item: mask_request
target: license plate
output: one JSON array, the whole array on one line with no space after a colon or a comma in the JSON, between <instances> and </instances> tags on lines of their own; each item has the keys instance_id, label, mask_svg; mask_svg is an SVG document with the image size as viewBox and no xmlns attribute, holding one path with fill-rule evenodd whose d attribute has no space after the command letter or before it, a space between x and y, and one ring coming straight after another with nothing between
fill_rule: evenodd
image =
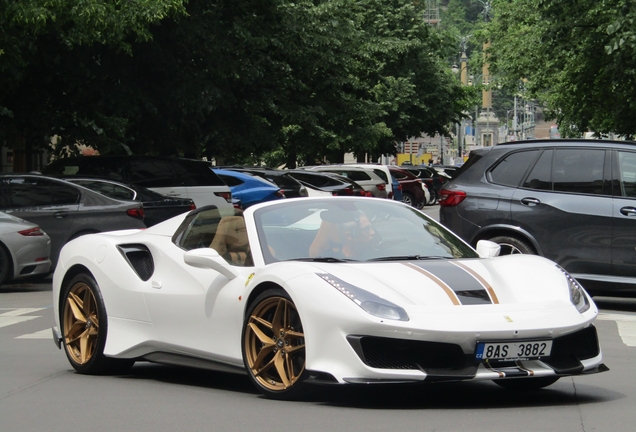
<instances>
[{"instance_id":1,"label":"license plate","mask_svg":"<svg viewBox=\"0 0 636 432\"><path fill-rule=\"evenodd\" d=\"M482 342L477 344L476 351L476 359L480 361L488 361L492 360L501 361L528 360L539 359L548 357L551 352L552 344L552 340L541 340L537 341L493 342Z\"/></svg>"}]
</instances>

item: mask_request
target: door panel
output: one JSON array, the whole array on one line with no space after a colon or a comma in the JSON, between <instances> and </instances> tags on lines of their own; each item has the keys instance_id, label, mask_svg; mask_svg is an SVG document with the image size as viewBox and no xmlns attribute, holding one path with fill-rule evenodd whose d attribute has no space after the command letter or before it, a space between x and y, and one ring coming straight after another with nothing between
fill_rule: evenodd
<instances>
[{"instance_id":1,"label":"door panel","mask_svg":"<svg viewBox=\"0 0 636 432\"><path fill-rule=\"evenodd\" d=\"M618 181L614 182L615 188L613 206L612 266L613 276L636 278L636 152L618 151L614 153L614 167L613 171Z\"/></svg>"}]
</instances>

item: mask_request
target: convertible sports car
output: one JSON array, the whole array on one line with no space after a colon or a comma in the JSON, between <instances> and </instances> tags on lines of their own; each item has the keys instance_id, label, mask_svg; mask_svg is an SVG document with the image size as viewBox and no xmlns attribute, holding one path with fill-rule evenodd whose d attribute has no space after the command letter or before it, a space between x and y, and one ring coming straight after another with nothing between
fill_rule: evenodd
<instances>
[{"instance_id":1,"label":"convertible sports car","mask_svg":"<svg viewBox=\"0 0 636 432\"><path fill-rule=\"evenodd\" d=\"M264 396L279 399L301 398L312 382L337 384L402 383L468 380L491 380L505 388L526 390L544 387L566 376L606 371L594 323L599 310L577 281L552 261L533 255L497 256L500 246L484 240L474 249L432 219L412 207L391 200L345 197L277 201L255 205L244 211L205 206L143 230L129 230L87 235L69 242L62 251L53 279L55 318L54 339L77 372L87 374L124 373L138 360L246 373Z\"/></svg>"}]
</instances>

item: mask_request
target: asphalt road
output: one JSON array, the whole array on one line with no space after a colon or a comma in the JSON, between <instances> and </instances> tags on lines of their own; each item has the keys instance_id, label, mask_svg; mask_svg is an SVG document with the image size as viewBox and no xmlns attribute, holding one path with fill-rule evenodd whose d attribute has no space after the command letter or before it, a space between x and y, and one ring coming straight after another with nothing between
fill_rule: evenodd
<instances>
[{"instance_id":1,"label":"asphalt road","mask_svg":"<svg viewBox=\"0 0 636 432\"><path fill-rule=\"evenodd\" d=\"M50 328L53 322L50 282L37 284L25 283L0 287L0 431L192 431L196 430L221 431L383 431L631 431L636 422L636 375L634 360L636 356L636 299L596 298L601 311L596 323L609 372L588 376L562 379L547 389L526 393L508 392L489 382L437 384L414 386L317 387L309 400L301 402L280 402L263 399L244 376L143 363L136 364L129 375L104 377L78 375L72 370L63 353L53 344Z\"/></svg>"},{"instance_id":2,"label":"asphalt road","mask_svg":"<svg viewBox=\"0 0 636 432\"><path fill-rule=\"evenodd\" d=\"M507 391L490 382L442 383L419 386L316 387L311 397L304 402L279 402L262 398L245 376L144 363L137 363L127 376L83 376L75 373L60 350L53 343L50 329L53 324L51 281L8 285L0 288L0 431L83 431L259 431L331 431L477 431L632 431L636 422L636 299L595 298L601 312L596 323L609 372L588 376L565 378L544 390L522 393ZM436 206L425 209L435 214Z\"/></svg>"}]
</instances>

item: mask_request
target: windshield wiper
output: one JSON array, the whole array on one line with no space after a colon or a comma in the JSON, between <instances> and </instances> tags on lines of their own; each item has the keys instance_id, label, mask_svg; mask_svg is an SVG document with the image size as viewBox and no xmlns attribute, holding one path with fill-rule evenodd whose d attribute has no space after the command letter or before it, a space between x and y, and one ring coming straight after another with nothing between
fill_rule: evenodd
<instances>
[{"instance_id":1,"label":"windshield wiper","mask_svg":"<svg viewBox=\"0 0 636 432\"><path fill-rule=\"evenodd\" d=\"M389 256L373 258L366 261L390 261L411 260L424 260L447 259L452 259L451 257L437 256L433 256L411 255L404 255L400 256Z\"/></svg>"},{"instance_id":2,"label":"windshield wiper","mask_svg":"<svg viewBox=\"0 0 636 432\"><path fill-rule=\"evenodd\" d=\"M345 258L327 257L317 257L313 258L294 258L283 260L281 261L294 261L317 262L327 262L336 263L351 262L355 262L358 260L349 259Z\"/></svg>"}]
</instances>

